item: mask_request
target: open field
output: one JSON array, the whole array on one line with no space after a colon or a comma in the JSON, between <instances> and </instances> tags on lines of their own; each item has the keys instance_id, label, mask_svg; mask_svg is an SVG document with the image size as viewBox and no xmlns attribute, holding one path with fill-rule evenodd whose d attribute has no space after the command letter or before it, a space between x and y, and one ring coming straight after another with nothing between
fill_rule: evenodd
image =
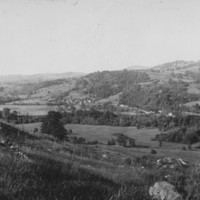
<instances>
[{"instance_id":1,"label":"open field","mask_svg":"<svg viewBox=\"0 0 200 200\"><path fill-rule=\"evenodd\" d=\"M68 98L74 99L85 98L83 97L88 97L88 95L84 94L83 91L71 91L68 96Z\"/></svg>"},{"instance_id":2,"label":"open field","mask_svg":"<svg viewBox=\"0 0 200 200\"><path fill-rule=\"evenodd\" d=\"M198 104L200 104L200 101L192 101L185 104L187 106L192 106Z\"/></svg>"},{"instance_id":3,"label":"open field","mask_svg":"<svg viewBox=\"0 0 200 200\"><path fill-rule=\"evenodd\" d=\"M188 88L188 93L195 94L200 94L199 86L200 88L199 84L190 84Z\"/></svg>"},{"instance_id":4,"label":"open field","mask_svg":"<svg viewBox=\"0 0 200 200\"><path fill-rule=\"evenodd\" d=\"M142 129L138 129L135 127L120 127L104 126L86 125L72 124L68 124L64 126L68 129L72 129L73 131L73 135L86 138L86 140L97 140L102 143L107 145L107 141L112 138L115 138L114 133L122 133L130 137L134 137L136 139L136 143L139 147L129 149L117 146L110 147L106 145L104 145L104 148L108 149L106 148L112 149L112 151L122 152L127 155L134 156L132 157L137 157L138 155L142 156L146 154L149 154L151 148L152 148L156 149L158 157L159 156L173 156L179 158L179 157L183 158L192 162L200 162L200 151L196 150L192 151L184 151L182 150L183 146L187 146L187 145L175 143L168 142L164 142L161 149L157 146L159 146L157 141L151 141L151 137L152 139L156 134L160 134L158 129L148 129L146 128ZM145 148L142 147L144 146Z\"/></svg>"},{"instance_id":5,"label":"open field","mask_svg":"<svg viewBox=\"0 0 200 200\"><path fill-rule=\"evenodd\" d=\"M134 137L136 139L137 143L137 144L144 145L152 145L152 146L157 144L157 142L151 140L156 134L160 134L158 129L138 129L135 127L120 127L106 126L100 125L102 126L92 125L88 125L72 124L69 124L65 125L66 130L67 129L72 129L73 133L73 136L82 137L86 138L86 140L97 140L106 145L108 140L115 137L113 134L118 133L122 133L130 137ZM16 125L19 127L23 127L27 131L33 131L36 127L40 129L41 123L29 123L31 124Z\"/></svg>"},{"instance_id":6,"label":"open field","mask_svg":"<svg viewBox=\"0 0 200 200\"><path fill-rule=\"evenodd\" d=\"M119 101L119 97L121 93L121 92L115 95L110 96L107 98L102 99L98 101L97 102L97 103L101 103L112 102L118 102Z\"/></svg>"},{"instance_id":7,"label":"open field","mask_svg":"<svg viewBox=\"0 0 200 200\"><path fill-rule=\"evenodd\" d=\"M58 107L56 106L40 105L12 105L6 104L8 105L4 104L6 105L0 105L0 110L3 110L6 106L6 108L10 108L11 111L16 111L21 113L19 114L27 115L25 114L34 115L46 115L48 112L53 110L56 111Z\"/></svg>"},{"instance_id":8,"label":"open field","mask_svg":"<svg viewBox=\"0 0 200 200\"><path fill-rule=\"evenodd\" d=\"M50 97L54 97L59 95L72 89L73 85L72 83L71 85L68 83L63 83L65 84L52 85L54 86L46 87L42 88L36 91L36 93L31 95L29 98L40 98L44 97L45 98Z\"/></svg>"},{"instance_id":9,"label":"open field","mask_svg":"<svg viewBox=\"0 0 200 200\"><path fill-rule=\"evenodd\" d=\"M157 153L156 156L172 156L178 158L182 158L192 162L199 163L200 161L200 151L196 149L190 151L186 151L182 150L183 146L187 146L188 145L167 142L163 142L162 148L159 148L159 145L157 141L150 141L154 136L159 133L159 129L138 129L135 127L122 127L102 126L88 125L72 124L68 124L64 127L71 130L72 128L73 134L69 136L84 137L88 141L96 140L101 143L98 146L106 151L118 153L122 154L126 156L136 157L145 155L150 154L151 148L156 149ZM115 138L114 133L122 133L128 136L136 138L136 148L124 148L118 145L112 146L107 146L107 141L112 138ZM32 132L36 126L39 130L40 135L40 129L41 123L34 123L30 124L16 125L21 128L27 131Z\"/></svg>"},{"instance_id":10,"label":"open field","mask_svg":"<svg viewBox=\"0 0 200 200\"><path fill-rule=\"evenodd\" d=\"M74 134L75 134L79 137L84 137L88 140L97 140L105 144L107 144L107 142L110 138L115 137L113 134L118 133L122 133L128 136L133 137L135 138L138 143L143 144L148 144L151 142L151 138L155 136L155 135L159 133L158 129L138 129L135 127L122 127L104 126L88 125L72 124L68 124L64 126L66 127L64 128L71 129L72 129Z\"/></svg>"}]
</instances>

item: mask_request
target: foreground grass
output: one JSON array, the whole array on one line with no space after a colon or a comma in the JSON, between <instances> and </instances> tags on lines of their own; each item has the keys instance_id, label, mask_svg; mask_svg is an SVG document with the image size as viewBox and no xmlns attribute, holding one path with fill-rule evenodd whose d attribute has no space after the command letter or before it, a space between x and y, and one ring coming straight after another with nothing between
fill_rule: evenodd
<instances>
[{"instance_id":1,"label":"foreground grass","mask_svg":"<svg viewBox=\"0 0 200 200\"><path fill-rule=\"evenodd\" d=\"M148 152L150 149L144 151L136 148L128 149L117 146L108 146L101 144L92 146L84 145L76 145L66 142L59 142L47 136L36 137L30 136L28 137L20 135L21 139L14 137L11 131L9 136L13 143L18 144L21 151L26 154L29 159L25 159L21 157L13 151L6 147L0 146L0 199L11 200L90 200L149 200L151 199L148 193L149 187L157 181L161 181L165 180L165 175L171 176L169 182L173 184L182 195L183 199L192 200L200 200L200 168L197 166L191 166L190 168L168 169L161 170L156 167L156 160L159 155L152 155ZM101 156L107 154L107 159ZM172 155L173 151L167 151Z\"/></svg>"},{"instance_id":2,"label":"foreground grass","mask_svg":"<svg viewBox=\"0 0 200 200\"><path fill-rule=\"evenodd\" d=\"M137 160L137 165L134 161L132 165L116 166L108 163L74 156L60 156L55 153L51 154L33 150L28 153L29 160L23 159L10 152L2 151L0 155L1 160L0 167L0 199L11 200L30 200L34 199L39 200L52 200L56 199L61 200L83 200L87 199L96 200L133 200L149 200L151 199L148 194L149 187L157 181L162 181L165 175L171 175L171 183L176 186L177 190L183 195L184 199L193 200L198 200L200 196L199 190L200 184L200 171L198 167L187 169L163 170L163 171L157 169L145 159ZM140 166L146 166L143 168Z\"/></svg>"},{"instance_id":3,"label":"foreground grass","mask_svg":"<svg viewBox=\"0 0 200 200\"><path fill-rule=\"evenodd\" d=\"M5 153L1 158L0 171L0 199L17 199L21 200L30 199L50 199L48 200L55 199L105 199L112 195L112 194L117 187L117 185L103 177L93 174L79 167L75 167L72 163L66 163L60 162L47 156L41 155L32 155L32 162L28 162L21 159L16 158Z\"/></svg>"}]
</instances>

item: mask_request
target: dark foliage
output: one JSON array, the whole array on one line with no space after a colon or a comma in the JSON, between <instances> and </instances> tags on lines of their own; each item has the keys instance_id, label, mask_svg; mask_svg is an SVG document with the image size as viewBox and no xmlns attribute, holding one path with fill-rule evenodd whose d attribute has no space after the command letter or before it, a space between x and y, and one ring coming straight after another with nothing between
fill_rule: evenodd
<instances>
[{"instance_id":1,"label":"dark foliage","mask_svg":"<svg viewBox=\"0 0 200 200\"><path fill-rule=\"evenodd\" d=\"M145 82L149 80L149 78L147 74L142 72L136 71L130 71L125 70L121 71L110 71L96 72L88 75L80 79L76 82L76 88L80 88L81 89L85 88L86 89L86 93L91 93L101 98L105 98L118 93L128 86L131 86L137 83Z\"/></svg>"},{"instance_id":2,"label":"dark foliage","mask_svg":"<svg viewBox=\"0 0 200 200\"><path fill-rule=\"evenodd\" d=\"M12 141L18 141L18 143L22 143L27 139L39 139L35 136L31 135L28 133L12 126L8 124L4 123L1 123L1 131L4 137L10 137L8 138Z\"/></svg>"},{"instance_id":3,"label":"dark foliage","mask_svg":"<svg viewBox=\"0 0 200 200\"><path fill-rule=\"evenodd\" d=\"M60 120L61 118L61 117L60 113L54 111L50 111L43 121L42 126L41 124L41 129L42 133L53 135L55 137L62 140L66 136L67 132Z\"/></svg>"},{"instance_id":4,"label":"dark foliage","mask_svg":"<svg viewBox=\"0 0 200 200\"><path fill-rule=\"evenodd\" d=\"M110 145L115 145L116 143L114 138L113 138L109 140L108 140L107 144Z\"/></svg>"},{"instance_id":5,"label":"dark foliage","mask_svg":"<svg viewBox=\"0 0 200 200\"><path fill-rule=\"evenodd\" d=\"M194 94L188 94L187 92L187 88L185 84L170 84L160 85L162 84L142 87L142 86L137 84L133 86L129 86L123 90L121 95L120 98L120 103L125 104L130 106L143 108L149 110L156 111L165 109L166 110L175 111L180 109L179 105L183 104L187 102L192 101L199 100L199 96Z\"/></svg>"}]
</instances>

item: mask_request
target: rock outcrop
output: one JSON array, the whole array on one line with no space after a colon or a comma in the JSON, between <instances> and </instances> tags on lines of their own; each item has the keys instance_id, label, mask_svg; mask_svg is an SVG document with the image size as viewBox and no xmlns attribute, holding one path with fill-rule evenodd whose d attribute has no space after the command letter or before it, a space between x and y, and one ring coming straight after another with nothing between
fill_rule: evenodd
<instances>
[{"instance_id":1,"label":"rock outcrop","mask_svg":"<svg viewBox=\"0 0 200 200\"><path fill-rule=\"evenodd\" d=\"M157 182L153 185L155 186L150 187L149 192L150 196L154 199L159 200L182 200L182 199L181 195L177 192L175 191L175 187L167 182L165 181L161 182Z\"/></svg>"},{"instance_id":2,"label":"rock outcrop","mask_svg":"<svg viewBox=\"0 0 200 200\"><path fill-rule=\"evenodd\" d=\"M166 169L164 168L172 169L180 167L187 167L191 166L188 164L190 163L186 161L181 159L181 158L178 159L169 157L165 157L161 159L159 159L157 160L157 164L156 162L158 168L161 169Z\"/></svg>"}]
</instances>

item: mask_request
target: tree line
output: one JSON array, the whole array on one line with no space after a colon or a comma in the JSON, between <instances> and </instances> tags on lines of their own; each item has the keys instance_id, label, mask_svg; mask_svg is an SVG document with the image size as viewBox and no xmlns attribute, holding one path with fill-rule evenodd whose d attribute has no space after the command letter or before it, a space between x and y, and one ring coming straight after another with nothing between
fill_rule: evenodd
<instances>
[{"instance_id":1,"label":"tree line","mask_svg":"<svg viewBox=\"0 0 200 200\"><path fill-rule=\"evenodd\" d=\"M182 109L182 105L186 103L191 101L195 101L199 100L199 95L195 94L188 94L187 91L187 85L183 83L181 84L167 83L169 84L155 84L143 87L142 85L137 84L133 86L130 86L124 89L120 97L120 102L121 104L125 104L134 107L139 107L148 110L157 111L161 110L176 111Z\"/></svg>"}]
</instances>

